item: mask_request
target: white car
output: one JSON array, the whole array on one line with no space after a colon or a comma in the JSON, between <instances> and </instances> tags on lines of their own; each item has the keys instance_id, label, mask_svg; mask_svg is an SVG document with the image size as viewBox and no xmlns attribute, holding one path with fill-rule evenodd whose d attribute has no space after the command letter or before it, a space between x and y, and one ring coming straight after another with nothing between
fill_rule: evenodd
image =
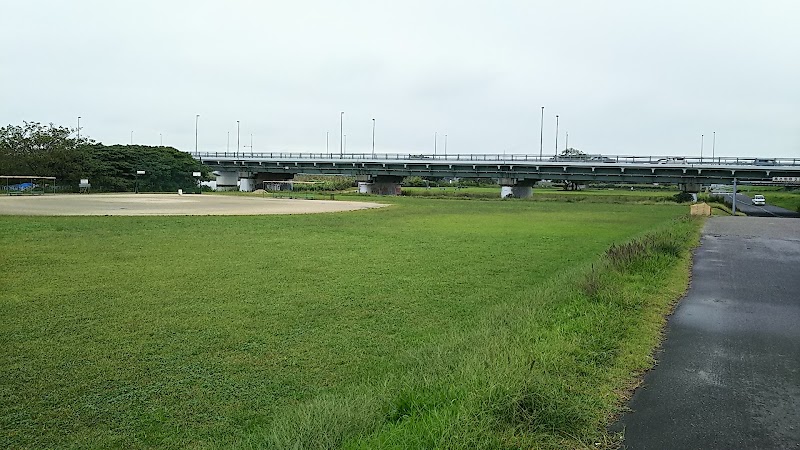
<instances>
[{"instance_id":1,"label":"white car","mask_svg":"<svg viewBox=\"0 0 800 450\"><path fill-rule=\"evenodd\" d=\"M766 204L766 201L764 196L760 194L757 194L753 196L752 201L753 205L757 205L762 206Z\"/></svg>"}]
</instances>

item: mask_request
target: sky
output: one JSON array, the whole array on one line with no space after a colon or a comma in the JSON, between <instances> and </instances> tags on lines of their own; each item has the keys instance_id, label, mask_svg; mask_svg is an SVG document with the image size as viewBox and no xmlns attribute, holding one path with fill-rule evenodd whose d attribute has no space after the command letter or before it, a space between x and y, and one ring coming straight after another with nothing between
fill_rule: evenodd
<instances>
[{"instance_id":1,"label":"sky","mask_svg":"<svg viewBox=\"0 0 800 450\"><path fill-rule=\"evenodd\" d=\"M193 152L196 132L199 151L233 151L237 149L258 152L340 152L340 134L346 135L346 152L371 152L374 120L376 152L412 154L442 152L467 154L504 153L550 155L568 145L590 154L701 156L729 156L800 157L800 0L722 1L435 1L368 1L0 0L0 126L31 121L76 127L80 115L81 134L111 145L132 143L170 146ZM558 149L556 145L556 114L558 118Z\"/></svg>"}]
</instances>

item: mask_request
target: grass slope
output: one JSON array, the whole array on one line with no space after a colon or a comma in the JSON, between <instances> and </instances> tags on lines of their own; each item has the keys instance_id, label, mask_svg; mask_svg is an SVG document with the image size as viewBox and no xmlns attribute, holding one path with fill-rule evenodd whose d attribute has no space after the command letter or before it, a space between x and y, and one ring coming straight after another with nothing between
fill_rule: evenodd
<instances>
[{"instance_id":1,"label":"grass slope","mask_svg":"<svg viewBox=\"0 0 800 450\"><path fill-rule=\"evenodd\" d=\"M617 398L613 393L632 370L641 370L659 331L661 312L684 286L686 256L657 257L649 271L597 271L597 277L623 277L632 290L623 296L600 289L587 297L584 279L592 263L610 246L662 226L685 211L685 207L517 202L474 202L394 199L395 206L380 210L339 214L259 217L128 217L0 218L0 315L0 447L197 447L305 445L309 447L495 447L581 445L605 436L601 429ZM692 223L672 226L691 238Z\"/></svg>"}]
</instances>

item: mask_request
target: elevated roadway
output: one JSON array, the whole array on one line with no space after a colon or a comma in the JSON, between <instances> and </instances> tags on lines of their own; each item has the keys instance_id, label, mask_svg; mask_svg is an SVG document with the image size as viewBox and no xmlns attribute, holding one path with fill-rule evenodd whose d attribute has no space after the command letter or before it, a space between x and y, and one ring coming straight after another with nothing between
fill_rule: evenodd
<instances>
[{"instance_id":1,"label":"elevated roadway","mask_svg":"<svg viewBox=\"0 0 800 450\"><path fill-rule=\"evenodd\" d=\"M535 155L469 154L442 155L404 154L267 153L206 152L193 155L218 173L218 188L235 188L238 180L244 180L247 186L259 185L263 181L290 180L295 174L320 174L353 176L370 187L370 193L395 193L402 178L412 176L440 178L490 178L496 180L516 197L528 196L534 183L541 180L563 180L573 182L650 183L677 183L690 192L697 192L702 185L732 183L735 178L741 182L759 182L772 181L776 178L800 178L800 158L771 159L718 157L714 158L635 156L558 156L540 157Z\"/></svg>"}]
</instances>

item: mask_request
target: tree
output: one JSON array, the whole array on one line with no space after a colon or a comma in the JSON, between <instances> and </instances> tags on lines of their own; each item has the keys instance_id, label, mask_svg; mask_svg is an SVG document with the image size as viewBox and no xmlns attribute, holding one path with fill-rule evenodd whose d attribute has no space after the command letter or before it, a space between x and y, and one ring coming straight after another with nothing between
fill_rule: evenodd
<instances>
[{"instance_id":1,"label":"tree","mask_svg":"<svg viewBox=\"0 0 800 450\"><path fill-rule=\"evenodd\" d=\"M585 156L587 154L577 149L573 148L570 147L563 150L560 154L560 156L574 157Z\"/></svg>"},{"instance_id":2,"label":"tree","mask_svg":"<svg viewBox=\"0 0 800 450\"><path fill-rule=\"evenodd\" d=\"M54 176L59 180L68 181L77 181L89 171L86 147L94 142L89 139L72 136L75 130L65 127L60 127L53 124L46 125L36 122L26 122L21 126L10 125L0 128L0 174L11 175Z\"/></svg>"},{"instance_id":3,"label":"tree","mask_svg":"<svg viewBox=\"0 0 800 450\"><path fill-rule=\"evenodd\" d=\"M0 129L0 175L56 176L57 183L67 190L76 190L80 178L88 178L94 189L104 191L132 191L137 180L141 191L174 191L178 189L191 189L196 187L197 178L193 176L192 172L201 172L204 178L208 177L209 169L186 153L170 147L158 147L123 145L106 146L85 137L77 138L76 130L51 124L45 125L35 122L26 122L21 126L9 125ZM146 172L144 176L136 177L138 169Z\"/></svg>"}]
</instances>

